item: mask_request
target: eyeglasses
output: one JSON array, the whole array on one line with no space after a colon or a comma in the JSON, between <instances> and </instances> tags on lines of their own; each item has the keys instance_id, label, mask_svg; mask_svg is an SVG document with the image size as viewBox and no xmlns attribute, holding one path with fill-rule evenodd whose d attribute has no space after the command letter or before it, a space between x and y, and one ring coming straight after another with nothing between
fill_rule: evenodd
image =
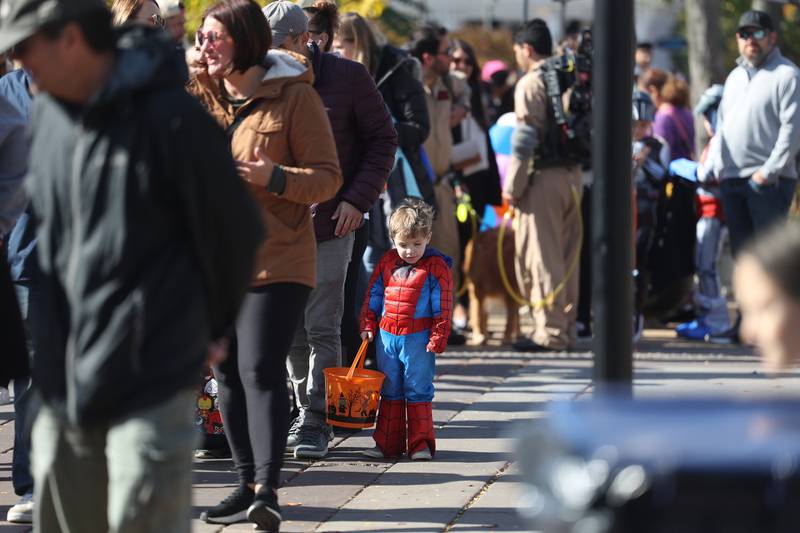
<instances>
[{"instance_id":1,"label":"eyeglasses","mask_svg":"<svg viewBox=\"0 0 800 533\"><path fill-rule=\"evenodd\" d=\"M198 29L195 36L196 38L196 42L198 47L202 47L206 41L209 45L212 48L217 46L219 42L227 37L224 33L213 30L209 31L205 33Z\"/></svg>"},{"instance_id":2,"label":"eyeglasses","mask_svg":"<svg viewBox=\"0 0 800 533\"><path fill-rule=\"evenodd\" d=\"M751 37L756 40L760 40L766 37L766 31L762 29L755 30L739 30L737 33L738 37L743 40L747 40Z\"/></svg>"},{"instance_id":3,"label":"eyeglasses","mask_svg":"<svg viewBox=\"0 0 800 533\"><path fill-rule=\"evenodd\" d=\"M451 61L456 64L470 65L469 64L469 58L465 56L451 56Z\"/></svg>"},{"instance_id":4,"label":"eyeglasses","mask_svg":"<svg viewBox=\"0 0 800 533\"><path fill-rule=\"evenodd\" d=\"M160 15L158 14L154 14L149 17L150 21L154 27L159 28L165 28L166 24L166 23L165 19Z\"/></svg>"}]
</instances>

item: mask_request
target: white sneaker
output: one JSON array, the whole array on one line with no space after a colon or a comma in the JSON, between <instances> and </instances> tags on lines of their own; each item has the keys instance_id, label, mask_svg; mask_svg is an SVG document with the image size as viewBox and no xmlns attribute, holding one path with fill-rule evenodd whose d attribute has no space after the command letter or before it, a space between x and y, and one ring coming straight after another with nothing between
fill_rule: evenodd
<instances>
[{"instance_id":1,"label":"white sneaker","mask_svg":"<svg viewBox=\"0 0 800 533\"><path fill-rule=\"evenodd\" d=\"M11 401L10 392L8 388L4 387L0 387L0 405L5 405L11 403Z\"/></svg>"},{"instance_id":2,"label":"white sneaker","mask_svg":"<svg viewBox=\"0 0 800 533\"><path fill-rule=\"evenodd\" d=\"M32 492L28 492L21 497L20 501L9 509L7 515L7 522L28 524L32 523L34 504Z\"/></svg>"},{"instance_id":3,"label":"white sneaker","mask_svg":"<svg viewBox=\"0 0 800 533\"><path fill-rule=\"evenodd\" d=\"M415 452L411 456L411 461L430 461L432 458L432 454L427 446Z\"/></svg>"},{"instance_id":4,"label":"white sneaker","mask_svg":"<svg viewBox=\"0 0 800 533\"><path fill-rule=\"evenodd\" d=\"M385 458L383 453L378 446L368 449L362 451L362 454L367 457L381 459Z\"/></svg>"}]
</instances>

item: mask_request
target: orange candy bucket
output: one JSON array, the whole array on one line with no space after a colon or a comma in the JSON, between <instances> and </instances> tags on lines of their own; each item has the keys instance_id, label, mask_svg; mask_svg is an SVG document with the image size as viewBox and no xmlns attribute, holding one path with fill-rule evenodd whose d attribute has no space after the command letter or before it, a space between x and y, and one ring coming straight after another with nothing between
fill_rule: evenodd
<instances>
[{"instance_id":1,"label":"orange candy bucket","mask_svg":"<svg viewBox=\"0 0 800 533\"><path fill-rule=\"evenodd\" d=\"M326 414L327 423L334 426L357 429L372 427L375 423L384 375L380 372L363 368L368 341L364 340L350 368L338 367L324 369L327 407Z\"/></svg>"}]
</instances>

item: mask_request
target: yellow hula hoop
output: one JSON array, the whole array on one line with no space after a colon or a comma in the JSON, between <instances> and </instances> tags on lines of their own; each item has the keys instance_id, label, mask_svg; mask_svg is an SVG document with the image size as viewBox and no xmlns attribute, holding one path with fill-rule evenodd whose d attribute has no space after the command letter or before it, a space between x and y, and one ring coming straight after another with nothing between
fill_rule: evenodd
<instances>
[{"instance_id":1,"label":"yellow hula hoop","mask_svg":"<svg viewBox=\"0 0 800 533\"><path fill-rule=\"evenodd\" d=\"M558 284L552 292L537 302L533 302L524 298L514 290L507 276L503 255L503 241L506 229L507 221L513 219L515 210L511 209L505 213L499 231L497 247L497 256L501 279L507 292L515 301L521 305L536 309L553 306L557 297L564 289L568 280L573 276L580 260L580 252L584 236L584 228L581 207L580 196L575 187L571 185L571 192L576 205L579 222L579 231L578 248L571 263L570 264L563 280Z\"/></svg>"},{"instance_id":2,"label":"yellow hula hoop","mask_svg":"<svg viewBox=\"0 0 800 533\"><path fill-rule=\"evenodd\" d=\"M460 298L467 292L468 288L468 279L469 281L468 273L461 268L462 277L461 282L461 286L456 293L456 297ZM477 221L477 216L476 212L470 204L469 213L471 224L472 234L470 239L474 239L478 232Z\"/></svg>"}]
</instances>

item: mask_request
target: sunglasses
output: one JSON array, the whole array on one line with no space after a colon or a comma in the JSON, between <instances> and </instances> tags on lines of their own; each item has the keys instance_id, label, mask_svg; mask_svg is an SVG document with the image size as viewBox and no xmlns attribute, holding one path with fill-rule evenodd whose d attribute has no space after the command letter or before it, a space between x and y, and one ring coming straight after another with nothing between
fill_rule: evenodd
<instances>
[{"instance_id":1,"label":"sunglasses","mask_svg":"<svg viewBox=\"0 0 800 533\"><path fill-rule=\"evenodd\" d=\"M208 42L209 46L213 47L217 46L219 42L223 40L227 36L223 33L212 30L205 33L198 29L195 36L196 38L196 42L199 47L203 46L205 42Z\"/></svg>"},{"instance_id":2,"label":"sunglasses","mask_svg":"<svg viewBox=\"0 0 800 533\"><path fill-rule=\"evenodd\" d=\"M752 37L757 40L760 40L766 37L766 31L762 29L755 30L739 30L737 33L738 37L743 40L746 40Z\"/></svg>"}]
</instances>

